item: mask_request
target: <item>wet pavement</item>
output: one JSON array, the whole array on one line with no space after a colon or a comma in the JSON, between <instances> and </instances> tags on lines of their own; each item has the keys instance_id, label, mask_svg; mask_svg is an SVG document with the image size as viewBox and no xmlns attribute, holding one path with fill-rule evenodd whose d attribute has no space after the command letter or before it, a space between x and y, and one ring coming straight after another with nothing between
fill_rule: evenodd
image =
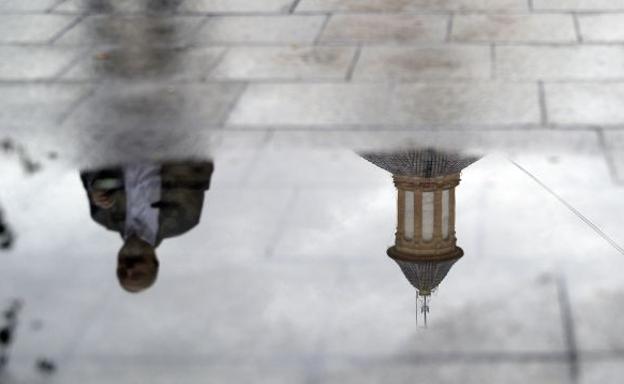
<instances>
[{"instance_id":1,"label":"wet pavement","mask_svg":"<svg viewBox=\"0 0 624 384\"><path fill-rule=\"evenodd\" d=\"M624 356L624 284L617 273L624 268L621 191L624 181L624 137L621 130L624 2L513 0L257 0L110 1L100 0L0 0L0 304L0 383L345 383L411 382L446 383L620 383Z\"/></svg>"}]
</instances>

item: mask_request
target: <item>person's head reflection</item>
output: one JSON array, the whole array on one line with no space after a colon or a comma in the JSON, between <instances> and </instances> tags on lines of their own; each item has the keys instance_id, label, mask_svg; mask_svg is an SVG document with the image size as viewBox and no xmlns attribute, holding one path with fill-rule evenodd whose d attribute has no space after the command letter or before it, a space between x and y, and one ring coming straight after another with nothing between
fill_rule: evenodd
<instances>
[{"instance_id":1,"label":"person's head reflection","mask_svg":"<svg viewBox=\"0 0 624 384\"><path fill-rule=\"evenodd\" d=\"M129 292L138 293L152 286L157 279L159 267L156 249L164 239L182 234L198 224L202 208L204 191L208 189L213 169L212 162L183 162L159 165L155 164L130 164L122 167L83 172L81 176L89 197L91 216L95 221L109 229L120 233L124 242L118 254L117 277L122 288Z\"/></svg>"},{"instance_id":2,"label":"person's head reflection","mask_svg":"<svg viewBox=\"0 0 624 384\"><path fill-rule=\"evenodd\" d=\"M120 250L118 256L117 276L121 286L128 292L137 293L151 287L157 279L159 264L155 251L155 247L133 233L132 235L125 239L124 244Z\"/></svg>"}]
</instances>

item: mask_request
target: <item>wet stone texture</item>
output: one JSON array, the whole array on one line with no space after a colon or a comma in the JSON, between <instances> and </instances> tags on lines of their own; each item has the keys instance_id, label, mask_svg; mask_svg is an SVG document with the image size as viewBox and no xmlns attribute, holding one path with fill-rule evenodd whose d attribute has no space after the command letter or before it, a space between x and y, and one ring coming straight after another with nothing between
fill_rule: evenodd
<instances>
[{"instance_id":1,"label":"wet stone texture","mask_svg":"<svg viewBox=\"0 0 624 384\"><path fill-rule=\"evenodd\" d=\"M54 372L62 383L156 383L237 382L296 383L401 382L619 383L622 378L624 287L613 271L622 270L620 253L597 231L621 232L621 191L624 175L624 0L0 0L0 138L18 139L38 154L32 162L14 150L1 161L2 179L15 182L0 189L0 258L0 301L27 292L33 302L24 312L29 320L46 315L45 342L27 333L12 346L11 366L0 374L1 383L49 382ZM394 236L396 199L390 176L366 163L356 153L383 145L432 147L440 144L506 153L510 157L529 152L522 160L538 169L558 196L593 213L582 221L505 158L473 167L462 181L463 218L458 223L467 256L453 270L434 306L435 325L428 334L414 328L413 291L384 253ZM215 158L214 187L207 194L201 229L163 245L163 270L168 268L155 292L133 301L117 291L114 263L120 238L89 221L89 204L76 169L172 156ZM42 152L61 159L40 172Z\"/></svg>"}]
</instances>

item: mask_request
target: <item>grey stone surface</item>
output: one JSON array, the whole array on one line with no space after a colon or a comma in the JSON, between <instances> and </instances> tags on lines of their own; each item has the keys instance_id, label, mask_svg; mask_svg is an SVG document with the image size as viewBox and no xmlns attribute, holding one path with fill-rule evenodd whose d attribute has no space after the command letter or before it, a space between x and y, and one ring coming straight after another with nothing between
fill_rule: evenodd
<instances>
[{"instance_id":1,"label":"grey stone surface","mask_svg":"<svg viewBox=\"0 0 624 384\"><path fill-rule=\"evenodd\" d=\"M0 0L0 12L30 12L34 11L39 12L44 12L52 8L56 4L58 4L60 0Z\"/></svg>"},{"instance_id":2,"label":"grey stone surface","mask_svg":"<svg viewBox=\"0 0 624 384\"><path fill-rule=\"evenodd\" d=\"M200 226L178 238L166 240L158 250L162 268L156 286L141 295L129 295L119 289L114 274L116 253L121 243L118 233L108 231L90 220L86 198L76 171L64 164L46 164L46 171L24 181L8 160L0 164L4 180L13 180L13 190L3 193L3 202L20 230L21 246L3 256L0 284L1 299L18 293L28 305L9 372L22 381L33 382L32 360L42 354L53 357L59 366L53 380L65 383L135 383L149 380L156 383L235 382L273 383L324 382L404 383L424 378L433 383L566 383L571 378L554 274L566 270L576 311L585 308L597 309L595 319L607 305L617 305L619 298L607 294L598 300L593 293L608 293L607 288L621 286L617 272L622 261L595 233L502 156L489 156L465 170L458 191L458 240L466 253L446 278L433 300L429 329L416 328L413 291L395 264L383 254L394 234L396 193L390 176L346 149L310 151L301 146L275 149L268 155L240 150L215 156L215 180L206 197ZM589 178L592 184L582 194L588 200L595 199L595 157L572 156L581 163L548 161L548 151L537 155L550 165L533 169L537 175L561 175L548 183L558 192ZM619 359L585 360L593 351L581 350L581 380L617 382ZM36 317L45 320L43 329L35 333L27 326ZM93 145L88 147L76 165L88 162ZM587 328L604 336L602 321ZM610 189L611 199L619 199L619 188ZM223 183L236 173L239 184ZM280 241L279 253L266 253ZM536 155L522 155L520 164Z\"/></svg>"},{"instance_id":3,"label":"grey stone surface","mask_svg":"<svg viewBox=\"0 0 624 384\"><path fill-rule=\"evenodd\" d=\"M624 84L618 83L583 83L578 84L546 84L545 89L549 121L556 124L565 124L576 125L580 124L595 125L615 125L624 123L624 112L621 107L624 100Z\"/></svg>"},{"instance_id":4,"label":"grey stone surface","mask_svg":"<svg viewBox=\"0 0 624 384\"><path fill-rule=\"evenodd\" d=\"M624 50L616 46L563 46L559 47L517 46L502 46L496 48L496 74L499 78L516 80L521 79L543 80L558 79L624 79Z\"/></svg>"},{"instance_id":5,"label":"grey stone surface","mask_svg":"<svg viewBox=\"0 0 624 384\"><path fill-rule=\"evenodd\" d=\"M242 97L229 119L229 124L258 126L267 125L372 125L395 124L415 127L420 126L455 125L527 124L539 122L537 86L533 85L506 85L497 83L440 85L438 84L356 84L350 85L328 84L300 85L293 84L275 85L251 85Z\"/></svg>"},{"instance_id":6,"label":"grey stone surface","mask_svg":"<svg viewBox=\"0 0 624 384\"><path fill-rule=\"evenodd\" d=\"M614 384L619 383L624 375L624 363L621 358L615 357L612 357L595 362L590 360L585 362L581 365L581 373L579 381L580 384L602 383L607 384Z\"/></svg>"},{"instance_id":7,"label":"grey stone surface","mask_svg":"<svg viewBox=\"0 0 624 384\"><path fill-rule=\"evenodd\" d=\"M313 42L319 33L325 19L325 16L251 16L211 17L198 34L198 41L206 43L308 43Z\"/></svg>"},{"instance_id":8,"label":"grey stone surface","mask_svg":"<svg viewBox=\"0 0 624 384\"><path fill-rule=\"evenodd\" d=\"M483 79L490 78L492 73L489 47L477 46L438 46L430 48L391 47L367 47L363 48L354 73L354 80L367 79L383 80L394 79Z\"/></svg>"},{"instance_id":9,"label":"grey stone surface","mask_svg":"<svg viewBox=\"0 0 624 384\"><path fill-rule=\"evenodd\" d=\"M119 134L129 130L143 132L147 139L160 129L167 132L173 132L181 127L188 129L204 128L217 125L224 119L231 105L243 89L241 84L163 84L145 82L136 84L121 85L117 84L107 84L99 88L95 95L87 102L83 104L69 117L68 124L78 129L78 133L95 132L98 128L111 134L115 132Z\"/></svg>"},{"instance_id":10,"label":"grey stone surface","mask_svg":"<svg viewBox=\"0 0 624 384\"><path fill-rule=\"evenodd\" d=\"M0 80L49 80L60 74L65 69L83 53L74 49L65 49L50 47L30 47L0 46L0 56L2 59L0 62Z\"/></svg>"},{"instance_id":11,"label":"grey stone surface","mask_svg":"<svg viewBox=\"0 0 624 384\"><path fill-rule=\"evenodd\" d=\"M323 383L355 383L370 384L382 382L389 383L403 383L412 382L418 378L426 378L427 383L438 384L447 384L460 382L470 384L503 382L513 384L533 383L537 384L566 383L568 379L568 367L562 363L511 363L493 364L485 362L466 362L462 361L454 363L449 362L440 364L433 363L423 363L416 357L402 363L392 363L392 357L381 357L377 359L365 360L359 363L337 363L329 364L323 376Z\"/></svg>"},{"instance_id":12,"label":"grey stone surface","mask_svg":"<svg viewBox=\"0 0 624 384\"><path fill-rule=\"evenodd\" d=\"M0 150L1 208L18 232L18 247L1 255L0 302L16 295L26 299L25 319L8 373L0 373L2 384L31 383L246 382L263 383L377 382L486 383L620 383L624 347L622 257L613 244L623 244L621 186L624 181L624 99L623 0L553 0L231 0L67 0L46 14L54 0L0 0L0 138L22 143L45 170L25 179L16 151ZM125 296L115 280L115 257L121 243L118 234L104 230L89 218L87 201L75 167L168 159L174 157L213 158L217 166L199 226L179 238L166 240L158 250L162 267L157 286L140 296ZM429 329L415 328L414 291L385 253L395 234L396 194L390 175L360 158L356 151L395 147L430 146L481 153L495 151L510 157L596 226L589 226L504 157L493 155L465 170L458 192L457 238L465 252L433 297ZM58 359L56 378L45 378L33 371L33 360L43 355ZM50 42L83 13L89 15L51 46ZM579 378L574 377L573 351L579 354ZM35 333L28 325L43 318L44 327ZM45 156L52 149L59 155L56 163Z\"/></svg>"},{"instance_id":13,"label":"grey stone surface","mask_svg":"<svg viewBox=\"0 0 624 384\"><path fill-rule=\"evenodd\" d=\"M293 3L293 0L269 0L259 1L237 0L185 0L180 7L180 11L197 12L221 13L238 12L242 13L249 12L257 12L276 13L287 12Z\"/></svg>"},{"instance_id":14,"label":"grey stone surface","mask_svg":"<svg viewBox=\"0 0 624 384\"><path fill-rule=\"evenodd\" d=\"M370 11L389 12L431 10L526 10L528 9L528 2L521 0L457 0L453 1L441 0L302 0L296 11Z\"/></svg>"},{"instance_id":15,"label":"grey stone surface","mask_svg":"<svg viewBox=\"0 0 624 384\"><path fill-rule=\"evenodd\" d=\"M165 384L173 382L181 384L191 384L199 382L210 384L215 384L232 381L235 377L237 382L251 382L263 384L286 384L304 382L306 378L305 368L301 365L295 364L282 364L278 366L269 365L265 362L248 362L235 364L230 362L212 362L209 358L197 360L191 363L185 363L177 367L182 369L172 369L169 363L169 359L156 359L140 363L135 363L130 370L126 363L110 355L110 363L102 364L102 359L95 358L89 359L82 359L66 367L55 376L66 382L77 383L85 381L95 384L104 384L112 381L120 383L137 383L147 381L156 384Z\"/></svg>"},{"instance_id":16,"label":"grey stone surface","mask_svg":"<svg viewBox=\"0 0 624 384\"><path fill-rule=\"evenodd\" d=\"M608 11L619 10L624 10L624 1L620 0L544 0L534 0L533 5L534 9L539 10L548 10L571 11L597 11L604 10Z\"/></svg>"},{"instance_id":17,"label":"grey stone surface","mask_svg":"<svg viewBox=\"0 0 624 384\"><path fill-rule=\"evenodd\" d=\"M298 80L331 79L340 80L345 78L353 60L355 52L355 48L327 47L263 47L259 48L247 47L231 48L222 60L210 75L211 78L224 79L293 79Z\"/></svg>"},{"instance_id":18,"label":"grey stone surface","mask_svg":"<svg viewBox=\"0 0 624 384\"><path fill-rule=\"evenodd\" d=\"M145 12L174 11L183 0L117 0L113 1L101 0L66 0L53 9L54 11L88 13L114 13Z\"/></svg>"},{"instance_id":19,"label":"grey stone surface","mask_svg":"<svg viewBox=\"0 0 624 384\"><path fill-rule=\"evenodd\" d=\"M132 45L151 45L155 46L172 45L182 45L189 44L194 33L200 25L202 18L197 16L171 17L164 18L155 16L144 16L140 15L124 16L94 15L86 18L62 36L56 43L63 45L85 45L89 46L117 44Z\"/></svg>"},{"instance_id":20,"label":"grey stone surface","mask_svg":"<svg viewBox=\"0 0 624 384\"><path fill-rule=\"evenodd\" d=\"M89 93L90 87L83 85L45 85L41 84L19 85L6 85L0 85L0 122L5 130L11 131L10 127L29 126L54 127L69 110L74 105Z\"/></svg>"},{"instance_id":21,"label":"grey stone surface","mask_svg":"<svg viewBox=\"0 0 624 384\"><path fill-rule=\"evenodd\" d=\"M225 48L214 47L198 48L181 48L177 49L149 46L131 46L118 48L101 48L86 55L61 78L75 80L113 80L117 79L125 81L132 80L167 80L171 81L190 80L198 81L205 80L225 51Z\"/></svg>"},{"instance_id":22,"label":"grey stone surface","mask_svg":"<svg viewBox=\"0 0 624 384\"><path fill-rule=\"evenodd\" d=\"M307 264L305 268L295 268L267 263L264 267L257 264L246 268L241 266L242 261L228 265L197 263L173 266L175 257L171 249L163 248L159 249L162 260L170 259L172 267L169 275L162 275L155 293L134 301L121 290L113 291L106 311L101 312L83 339L79 341L75 352L76 356L91 358L106 356L131 360L152 359L162 361L175 360L182 356L208 357L216 363L243 364L259 360L269 362L277 360L281 356L292 356L291 363L298 364L297 358L313 352L322 334L325 324L317 318L303 316L311 304L328 315L333 309L330 303L323 303L323 298L333 293L339 270L329 271L326 264ZM197 287L202 287L203 304L188 308L188 300ZM144 324L144 315L155 312L160 313L160 320ZM190 321L183 327L179 326L189 314L199 321ZM157 294L162 290L172 301L164 301ZM128 333L126 329L137 329L139 326L143 332ZM212 239L204 236L207 245L212 245ZM126 339L127 343L118 343L120 337ZM219 203L215 195L212 202ZM296 292L288 288L297 286ZM196 271L189 274L191 266ZM223 296L228 296L229 300L222 300ZM247 287L241 291L241 284ZM269 281L264 276L272 276Z\"/></svg>"},{"instance_id":23,"label":"grey stone surface","mask_svg":"<svg viewBox=\"0 0 624 384\"><path fill-rule=\"evenodd\" d=\"M420 15L398 14L334 14L330 19L320 40L327 43L342 42L380 43L391 42L409 43L414 42L442 42L446 37L447 32L448 16L442 15Z\"/></svg>"},{"instance_id":24,"label":"grey stone surface","mask_svg":"<svg viewBox=\"0 0 624 384\"><path fill-rule=\"evenodd\" d=\"M624 183L624 132L619 131L607 131L609 130L603 132L608 157L610 161L611 168L614 173L614 178L620 183Z\"/></svg>"},{"instance_id":25,"label":"grey stone surface","mask_svg":"<svg viewBox=\"0 0 624 384\"><path fill-rule=\"evenodd\" d=\"M492 14L490 15L456 15L453 20L452 38L454 41L471 42L483 41L488 42L575 42L577 38L575 33L572 15L546 14L520 15L508 14Z\"/></svg>"},{"instance_id":26,"label":"grey stone surface","mask_svg":"<svg viewBox=\"0 0 624 384\"><path fill-rule=\"evenodd\" d=\"M0 17L0 43L45 43L49 42L65 29L69 27L77 19L75 16L44 14L2 14Z\"/></svg>"},{"instance_id":27,"label":"grey stone surface","mask_svg":"<svg viewBox=\"0 0 624 384\"><path fill-rule=\"evenodd\" d=\"M586 14L578 15L580 30L583 41L590 42L620 42L624 41L624 30L620 27L624 21L624 14L607 14Z\"/></svg>"},{"instance_id":28,"label":"grey stone surface","mask_svg":"<svg viewBox=\"0 0 624 384\"><path fill-rule=\"evenodd\" d=\"M549 153L554 156L569 153L578 153L598 155L603 153L596 130L555 130L546 128L526 130L482 130L474 129L468 130L458 129L439 131L423 131L416 134L410 129L396 130L383 130L374 128L367 130L305 130L272 132L270 143L278 148L290 148L305 143L306 147L327 149L348 146L358 152L365 151L407 149L414 146L433 147L448 151L466 150L471 153L501 152L510 154L525 153L529 154ZM624 147L624 141L618 147Z\"/></svg>"}]
</instances>

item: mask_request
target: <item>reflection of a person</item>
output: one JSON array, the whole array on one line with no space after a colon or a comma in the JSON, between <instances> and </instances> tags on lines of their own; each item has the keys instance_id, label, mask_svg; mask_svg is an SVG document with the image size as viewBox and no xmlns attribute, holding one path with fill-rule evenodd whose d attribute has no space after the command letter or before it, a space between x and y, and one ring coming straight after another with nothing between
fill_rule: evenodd
<instances>
[{"instance_id":1,"label":"reflection of a person","mask_svg":"<svg viewBox=\"0 0 624 384\"><path fill-rule=\"evenodd\" d=\"M91 215L94 220L108 229L119 232L125 241L118 255L117 275L121 286L129 292L139 292L153 285L157 277L159 264L155 251L163 239L180 235L188 231L199 223L205 191L209 189L211 177L214 168L212 162L177 162L179 163L151 164L133 164L122 167L81 172L81 177L89 198Z\"/></svg>"}]
</instances>

